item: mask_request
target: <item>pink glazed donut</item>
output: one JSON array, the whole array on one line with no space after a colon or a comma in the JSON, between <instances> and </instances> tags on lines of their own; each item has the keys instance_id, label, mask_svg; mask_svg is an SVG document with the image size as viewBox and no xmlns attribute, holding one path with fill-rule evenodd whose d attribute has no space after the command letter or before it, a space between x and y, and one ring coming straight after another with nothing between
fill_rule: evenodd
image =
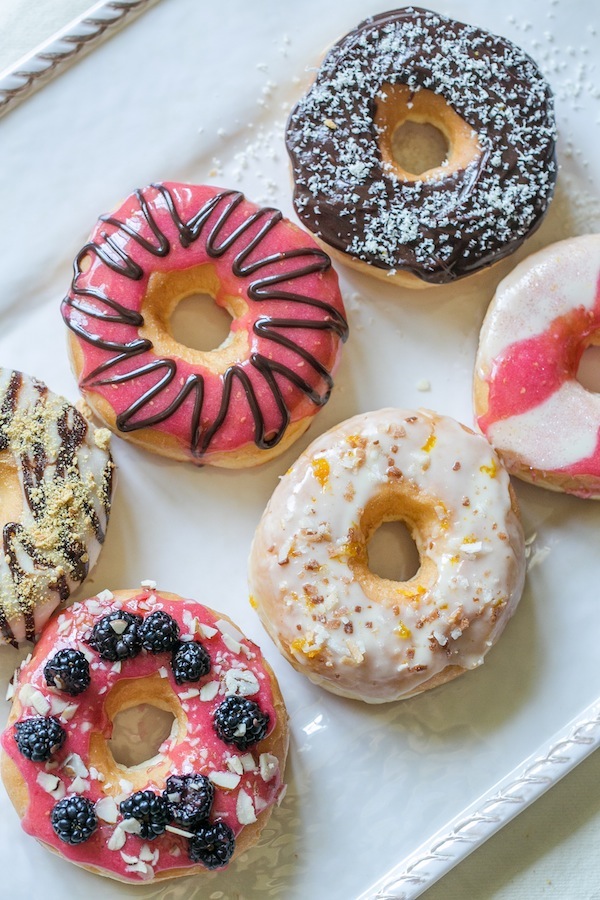
<instances>
[{"instance_id":1,"label":"pink glazed donut","mask_svg":"<svg viewBox=\"0 0 600 900\"><path fill-rule=\"evenodd\" d=\"M69 350L80 387L89 405L113 431L153 451L176 459L227 467L256 466L281 453L308 428L313 416L329 399L342 345L348 334L343 303L329 257L307 235L272 208L260 208L247 201L241 192L208 186L166 183L135 190L113 214L101 217L90 238L75 259L71 289L62 304L63 317L69 329ZM209 293L232 317L230 333L220 347L206 352L187 347L174 339L168 322L179 301L196 293Z\"/></svg>"},{"instance_id":2,"label":"pink glazed donut","mask_svg":"<svg viewBox=\"0 0 600 900\"><path fill-rule=\"evenodd\" d=\"M579 363L586 347L598 342L600 333L600 235L586 235L562 241L547 247L523 261L500 283L483 323L475 368L474 389L475 410L479 426L503 459L509 471L522 479L547 488L586 498L600 498L600 396L584 388L577 379Z\"/></svg>"},{"instance_id":3,"label":"pink glazed donut","mask_svg":"<svg viewBox=\"0 0 600 900\"><path fill-rule=\"evenodd\" d=\"M98 874L133 883L204 873L222 867L254 845L285 790L283 776L288 744L287 714L275 676L257 646L243 636L230 619L202 605L148 586L139 590L105 591L53 617L28 661L16 672L12 710L2 738L2 780L27 832L61 856ZM109 743L118 713L145 703L171 712L174 720L172 730L153 758L131 767L116 762Z\"/></svg>"}]
</instances>

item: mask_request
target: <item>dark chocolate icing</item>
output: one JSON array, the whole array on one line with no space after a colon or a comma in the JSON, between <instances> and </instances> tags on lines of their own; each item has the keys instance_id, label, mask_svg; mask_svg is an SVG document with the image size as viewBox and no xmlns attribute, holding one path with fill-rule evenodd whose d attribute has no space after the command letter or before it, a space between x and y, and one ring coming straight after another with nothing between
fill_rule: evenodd
<instances>
[{"instance_id":1,"label":"dark chocolate icing","mask_svg":"<svg viewBox=\"0 0 600 900\"><path fill-rule=\"evenodd\" d=\"M144 324L143 314L129 308L98 287L88 287L81 263L93 253L102 264L125 279L138 280L148 273L115 236L121 233L155 258L167 256L171 247L168 237L157 224L151 201L140 189L135 194L140 214L155 240L149 240L113 215L100 220L117 228L113 235L100 231L100 240L90 240L76 257L70 294L64 300L62 310L65 323L81 340L107 352L107 358L83 378L82 388L136 381L156 372L159 378L150 388L140 387L139 397L115 418L118 429L126 433L159 424L175 414L191 393L193 400L188 447L196 461L201 461L227 416L234 379L242 386L254 425L254 443L265 450L279 444L290 421L290 411L276 375L292 383L318 408L327 402L334 384L330 373L313 354L289 336L290 329L316 329L332 332L344 342L349 331L343 314L329 302L285 288L290 282L315 273L326 272L331 266L329 256L315 246L287 250L256 258L261 242L283 218L281 212L272 208L257 209L230 232L227 227L234 212L245 200L243 193L230 190L219 191L186 221L182 219L171 191L163 183L150 186L163 200L181 246L189 249L202 237L207 256L216 260L237 245L231 272L239 279L254 278L247 286L247 295L254 301L280 300L311 308L320 313L312 318L259 316L253 324L254 333L276 345L295 351L317 376L307 380L281 361L253 351L247 363L262 375L278 410L279 423L267 433L263 411L244 362L233 364L222 375L221 403L211 423L202 421L206 380L200 372L188 375L176 394L158 406L156 402L179 374L176 359L144 355L153 348L150 340L136 336L129 340L110 340L98 334L93 319L139 328ZM133 367L121 365L143 355L139 365ZM73 309L92 319L84 325ZM273 266L282 261L289 263L282 269ZM261 277L252 277L266 268L268 272Z\"/></svg>"},{"instance_id":2,"label":"dark chocolate icing","mask_svg":"<svg viewBox=\"0 0 600 900\"><path fill-rule=\"evenodd\" d=\"M410 272L431 284L448 282L478 270L513 252L541 221L551 199L556 178L555 135L552 93L533 60L508 40L426 10L408 7L369 18L335 45L325 59L310 90L291 113L285 138L292 163L295 183L294 203L301 221L331 247L378 268ZM374 120L376 104L385 85L406 85L415 92L423 88L441 95L477 134L482 153L468 165L440 180L404 182L383 167Z\"/></svg>"}]
</instances>

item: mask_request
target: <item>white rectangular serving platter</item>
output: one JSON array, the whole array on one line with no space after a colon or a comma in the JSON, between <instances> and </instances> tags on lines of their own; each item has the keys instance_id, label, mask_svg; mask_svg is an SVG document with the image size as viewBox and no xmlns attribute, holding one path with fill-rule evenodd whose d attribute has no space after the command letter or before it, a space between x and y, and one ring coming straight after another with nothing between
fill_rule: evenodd
<instances>
[{"instance_id":1,"label":"white rectangular serving platter","mask_svg":"<svg viewBox=\"0 0 600 900\"><path fill-rule=\"evenodd\" d=\"M429 7L512 38L538 60L556 91L561 170L556 197L541 230L514 256L482 275L454 286L410 293L338 267L351 328L333 396L305 436L283 456L258 470L231 472L173 464L114 439L113 452L119 469L118 490L101 562L77 596L137 585L143 578L227 612L264 651L278 675L290 712L291 740L287 794L256 847L226 871L209 877L133 887L109 884L49 854L23 833L4 792L0 792L0 861L3 897L30 897L42 887L45 900L76 896L179 900L201 896L212 900L413 898L593 751L599 741L598 599L600 506L516 483L530 552L527 586L517 613L483 667L440 689L408 701L375 708L334 697L311 685L280 658L247 601L246 560L253 532L277 480L314 436L350 415L384 406L429 407L472 424L471 375L480 324L498 281L526 254L564 236L600 230L600 106L592 61L599 56L594 2L539 4L534 0L482 4L476 0L435 0ZM368 15L385 10L385 3L366 0L279 2L161 0L137 20L9 112L0 122L0 365L29 371L75 402L79 394L68 364L59 303L70 282L72 260L96 220L135 188L159 180L205 182L242 189L250 199L293 213L283 130L289 109L310 79L324 48ZM2 692L24 652L1 648L0 685Z\"/></svg>"}]
</instances>

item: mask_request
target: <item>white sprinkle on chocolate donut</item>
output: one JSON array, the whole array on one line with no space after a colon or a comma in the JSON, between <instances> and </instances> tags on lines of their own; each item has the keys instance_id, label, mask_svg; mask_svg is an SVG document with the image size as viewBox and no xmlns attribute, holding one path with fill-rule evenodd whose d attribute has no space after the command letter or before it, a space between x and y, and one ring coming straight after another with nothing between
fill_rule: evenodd
<instances>
[{"instance_id":1,"label":"white sprinkle on chocolate donut","mask_svg":"<svg viewBox=\"0 0 600 900\"><path fill-rule=\"evenodd\" d=\"M408 286L446 283L485 267L514 251L541 221L552 195L556 178L554 114L551 91L533 60L510 41L427 10L409 7L369 18L342 39L329 51L312 86L290 115L286 137L295 179L295 208L302 222L346 261L371 265L371 274L403 278ZM399 163L394 148L399 126L406 123L434 125L448 144L446 159L424 171L411 172Z\"/></svg>"}]
</instances>

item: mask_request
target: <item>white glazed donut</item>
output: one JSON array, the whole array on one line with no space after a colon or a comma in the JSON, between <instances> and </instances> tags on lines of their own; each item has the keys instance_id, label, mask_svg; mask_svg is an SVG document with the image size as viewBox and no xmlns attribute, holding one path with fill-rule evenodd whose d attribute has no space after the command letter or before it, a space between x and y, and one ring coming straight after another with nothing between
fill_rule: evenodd
<instances>
[{"instance_id":1,"label":"white glazed donut","mask_svg":"<svg viewBox=\"0 0 600 900\"><path fill-rule=\"evenodd\" d=\"M474 393L476 415L479 426L501 456L510 472L525 480L544 487L588 498L600 498L600 396L585 389L576 379L581 356L588 345L598 342L600 331L600 235L587 235L559 242L543 249L522 262L500 283L482 326L475 370Z\"/></svg>"},{"instance_id":2,"label":"white glazed donut","mask_svg":"<svg viewBox=\"0 0 600 900\"><path fill-rule=\"evenodd\" d=\"M487 441L452 419L424 410L385 409L348 419L312 443L279 483L259 524L251 550L249 576L251 599L270 635L292 665L316 683L337 694L376 703L405 698L435 686L477 666L500 635L519 601L524 581L524 542L518 512L506 471ZM408 525L420 553L420 568L413 578L403 583L382 579L368 570L367 541L383 521L402 520Z\"/></svg>"}]
</instances>

